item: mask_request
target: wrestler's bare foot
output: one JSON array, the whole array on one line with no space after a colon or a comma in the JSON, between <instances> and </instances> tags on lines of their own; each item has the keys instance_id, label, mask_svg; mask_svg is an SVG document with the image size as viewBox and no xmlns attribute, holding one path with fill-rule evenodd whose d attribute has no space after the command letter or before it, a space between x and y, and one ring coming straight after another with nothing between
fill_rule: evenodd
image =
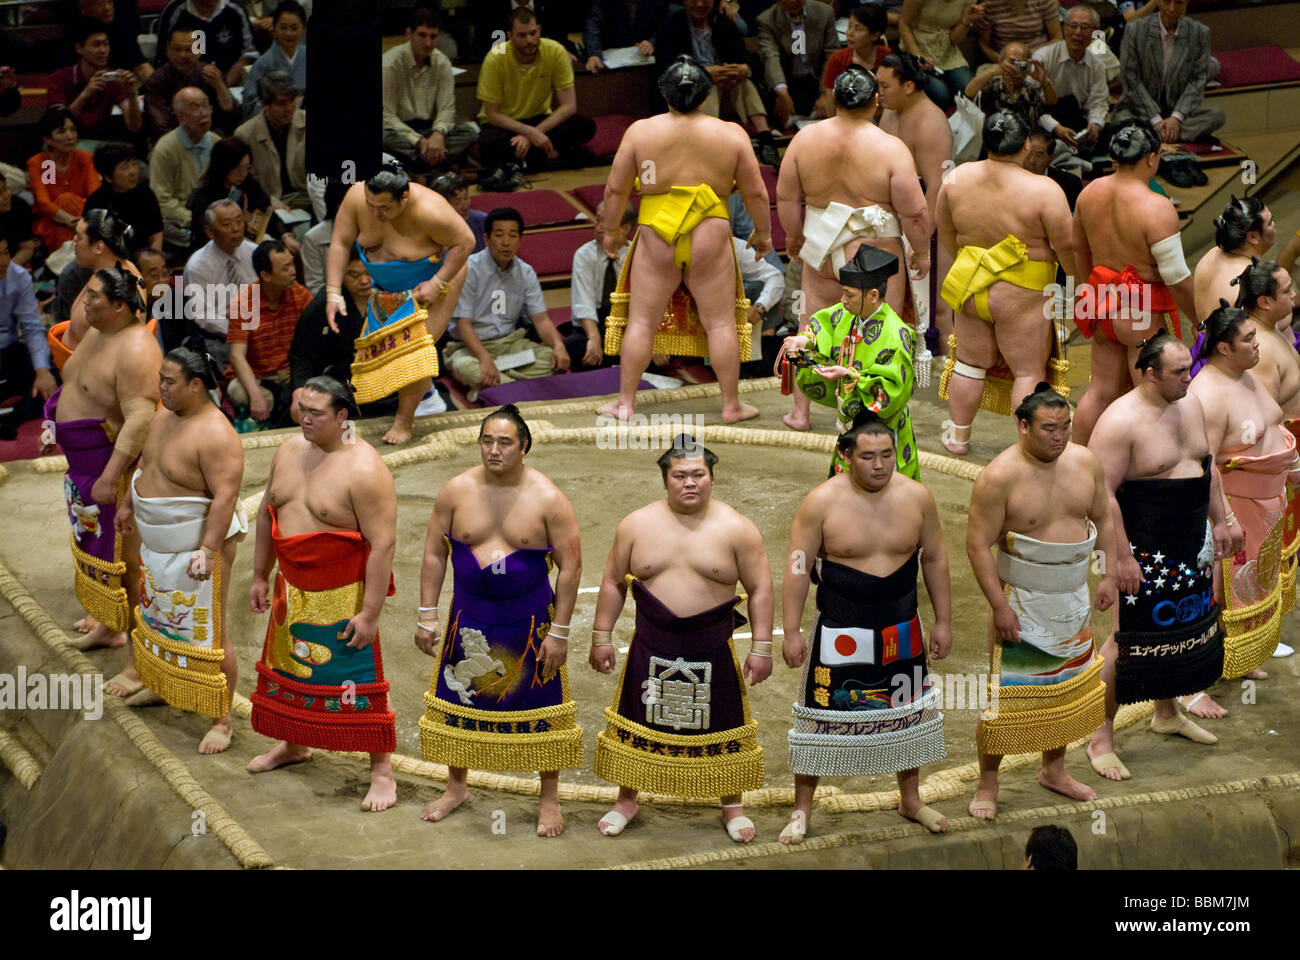
<instances>
[{"instance_id":1,"label":"wrestler's bare foot","mask_svg":"<svg viewBox=\"0 0 1300 960\"><path fill-rule=\"evenodd\" d=\"M396 416L392 425L382 438L384 443L394 445L405 443L411 439L413 422L411 418Z\"/></svg>"},{"instance_id":2,"label":"wrestler's bare foot","mask_svg":"<svg viewBox=\"0 0 1300 960\"><path fill-rule=\"evenodd\" d=\"M1081 801L1088 801L1097 799L1096 792L1090 787L1076 780L1063 772L1058 774L1052 773L1045 769L1040 769L1038 776L1038 782L1048 789L1073 799Z\"/></svg>"},{"instance_id":3,"label":"wrestler's bare foot","mask_svg":"<svg viewBox=\"0 0 1300 960\"><path fill-rule=\"evenodd\" d=\"M449 783L442 796L426 805L421 812L420 816L423 821L436 822L443 819L468 799L469 794L466 786L454 783Z\"/></svg>"},{"instance_id":4,"label":"wrestler's bare foot","mask_svg":"<svg viewBox=\"0 0 1300 960\"><path fill-rule=\"evenodd\" d=\"M1261 669L1257 668L1244 675L1246 679L1257 680L1261 680L1268 679L1269 674Z\"/></svg>"},{"instance_id":5,"label":"wrestler's bare foot","mask_svg":"<svg viewBox=\"0 0 1300 960\"><path fill-rule=\"evenodd\" d=\"M565 825L558 799L548 798L539 801L537 829L538 836L551 838L559 836L564 830Z\"/></svg>"},{"instance_id":6,"label":"wrestler's bare foot","mask_svg":"<svg viewBox=\"0 0 1300 960\"><path fill-rule=\"evenodd\" d=\"M312 752L310 748L281 741L268 752L253 758L248 764L246 768L251 773L267 772L285 766L311 760Z\"/></svg>"},{"instance_id":7,"label":"wrestler's bare foot","mask_svg":"<svg viewBox=\"0 0 1300 960\"><path fill-rule=\"evenodd\" d=\"M1115 781L1120 781L1124 779L1127 768L1122 765L1114 751L1113 737L1103 728L1095 733L1086 749L1086 753L1095 771L1105 778Z\"/></svg>"},{"instance_id":8,"label":"wrestler's bare foot","mask_svg":"<svg viewBox=\"0 0 1300 960\"><path fill-rule=\"evenodd\" d=\"M974 797L968 806L968 811L973 818L985 820L993 820L996 816L999 787L996 772L992 776L982 775L976 789Z\"/></svg>"},{"instance_id":9,"label":"wrestler's bare foot","mask_svg":"<svg viewBox=\"0 0 1300 960\"><path fill-rule=\"evenodd\" d=\"M128 665L118 674L104 683L104 692L112 696L125 697L131 696L142 689L143 685L139 680L136 671L132 665Z\"/></svg>"},{"instance_id":10,"label":"wrestler's bare foot","mask_svg":"<svg viewBox=\"0 0 1300 960\"><path fill-rule=\"evenodd\" d=\"M737 402L736 406L732 408L724 406L721 417L723 423L734 423L758 417L761 412L755 407L741 402Z\"/></svg>"},{"instance_id":11,"label":"wrestler's bare foot","mask_svg":"<svg viewBox=\"0 0 1300 960\"><path fill-rule=\"evenodd\" d=\"M791 412L783 416L782 420L785 425L793 430L802 431L809 429L810 425L810 419L806 412L800 417L796 411L792 410Z\"/></svg>"},{"instance_id":12,"label":"wrestler's bare foot","mask_svg":"<svg viewBox=\"0 0 1300 960\"><path fill-rule=\"evenodd\" d=\"M93 615L87 614L73 624L74 628L77 632L85 634L90 632L99 625L99 622Z\"/></svg>"},{"instance_id":13,"label":"wrestler's bare foot","mask_svg":"<svg viewBox=\"0 0 1300 960\"><path fill-rule=\"evenodd\" d=\"M83 651L99 648L116 648L127 644L127 633L115 631L101 623L96 622L95 626L84 636L69 641L70 646Z\"/></svg>"},{"instance_id":14,"label":"wrestler's bare foot","mask_svg":"<svg viewBox=\"0 0 1300 960\"><path fill-rule=\"evenodd\" d=\"M723 806L721 814L721 821L732 839L746 844L752 841L756 835L756 828L745 818L743 806L739 805ZM730 825L732 821L745 819L745 825L733 829Z\"/></svg>"},{"instance_id":15,"label":"wrestler's bare foot","mask_svg":"<svg viewBox=\"0 0 1300 960\"><path fill-rule=\"evenodd\" d=\"M801 809L796 809L792 813L789 821L778 837L778 842L784 845L800 844L807 834L809 821L809 812Z\"/></svg>"},{"instance_id":16,"label":"wrestler's bare foot","mask_svg":"<svg viewBox=\"0 0 1300 960\"><path fill-rule=\"evenodd\" d=\"M212 755L223 752L229 747L233 734L232 720L229 716L216 720L200 742L198 752L203 755Z\"/></svg>"},{"instance_id":17,"label":"wrestler's bare foot","mask_svg":"<svg viewBox=\"0 0 1300 960\"><path fill-rule=\"evenodd\" d=\"M969 442L971 434L972 424L958 425L953 420L944 420L941 426L941 443L949 452L956 456L966 456L969 452Z\"/></svg>"},{"instance_id":18,"label":"wrestler's bare foot","mask_svg":"<svg viewBox=\"0 0 1300 960\"><path fill-rule=\"evenodd\" d=\"M937 811L917 801L915 805L908 803L899 804L898 813L905 818L920 823L933 833L946 833L950 827L948 819Z\"/></svg>"},{"instance_id":19,"label":"wrestler's bare foot","mask_svg":"<svg viewBox=\"0 0 1300 960\"><path fill-rule=\"evenodd\" d=\"M597 413L608 416L614 417L621 420L626 420L635 413L633 404L624 404L616 399L598 408Z\"/></svg>"},{"instance_id":20,"label":"wrestler's bare foot","mask_svg":"<svg viewBox=\"0 0 1300 960\"><path fill-rule=\"evenodd\" d=\"M625 826L635 818L639 810L639 805L634 801L620 799L602 819L597 825L598 832L605 836L616 836L621 833ZM611 824L608 820L610 814L617 814L621 821Z\"/></svg>"},{"instance_id":21,"label":"wrestler's bare foot","mask_svg":"<svg viewBox=\"0 0 1300 960\"><path fill-rule=\"evenodd\" d=\"M658 367L666 367L671 361L671 356L666 354L653 354L651 358L651 365Z\"/></svg>"},{"instance_id":22,"label":"wrestler's bare foot","mask_svg":"<svg viewBox=\"0 0 1300 960\"><path fill-rule=\"evenodd\" d=\"M390 768L387 772L372 770L371 775L370 789L362 800L361 809L368 812L379 812L394 806L397 801L396 790L396 783Z\"/></svg>"},{"instance_id":23,"label":"wrestler's bare foot","mask_svg":"<svg viewBox=\"0 0 1300 960\"><path fill-rule=\"evenodd\" d=\"M1206 719L1218 719L1227 715L1228 711L1212 699L1206 691L1197 694L1179 698L1178 702L1190 713L1195 716Z\"/></svg>"},{"instance_id":24,"label":"wrestler's bare foot","mask_svg":"<svg viewBox=\"0 0 1300 960\"><path fill-rule=\"evenodd\" d=\"M125 702L128 707L136 708L158 706L166 705L167 701L146 686L132 695L126 698Z\"/></svg>"}]
</instances>

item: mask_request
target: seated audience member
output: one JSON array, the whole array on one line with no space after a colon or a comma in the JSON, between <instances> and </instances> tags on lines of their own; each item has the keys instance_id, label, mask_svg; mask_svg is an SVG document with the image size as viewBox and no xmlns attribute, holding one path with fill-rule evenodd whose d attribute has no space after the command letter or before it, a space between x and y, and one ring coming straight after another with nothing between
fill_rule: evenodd
<instances>
[{"instance_id":1,"label":"seated audience member","mask_svg":"<svg viewBox=\"0 0 1300 960\"><path fill-rule=\"evenodd\" d=\"M139 46L137 37L141 32L134 2L127 4L118 4L111 0L78 0L78 13L86 20L98 21L103 32L107 35L112 53L108 64L110 68L121 68L134 72L142 84L150 79L153 68L146 60Z\"/></svg>"},{"instance_id":2,"label":"seated audience member","mask_svg":"<svg viewBox=\"0 0 1300 960\"><path fill-rule=\"evenodd\" d=\"M1044 64L1045 80L1050 81L1057 98L1049 114L1045 112L1039 121L1043 129L1059 138L1070 146L1086 150L1096 146L1099 135L1104 126L1109 107L1105 64L1089 49L1093 32L1100 28L1100 18L1093 8L1081 3L1069 9L1063 24L1064 38L1041 47L1033 54L1033 59Z\"/></svg>"},{"instance_id":3,"label":"seated audience member","mask_svg":"<svg viewBox=\"0 0 1300 960\"><path fill-rule=\"evenodd\" d=\"M302 238L300 253L304 270L304 284L313 296L324 288L328 251L332 236L334 218L349 186L338 179L331 179L327 185L324 193L325 219L311 227Z\"/></svg>"},{"instance_id":4,"label":"seated audience member","mask_svg":"<svg viewBox=\"0 0 1300 960\"><path fill-rule=\"evenodd\" d=\"M841 46L835 27L835 14L830 6L817 0L779 0L758 17L759 48L767 84L773 94L773 109L783 129L789 126L794 115L812 115L820 93L820 80L830 55Z\"/></svg>"},{"instance_id":5,"label":"seated audience member","mask_svg":"<svg viewBox=\"0 0 1300 960\"><path fill-rule=\"evenodd\" d=\"M78 129L66 106L56 105L47 108L38 122L37 131L43 139L45 150L27 159L27 171L34 202L33 231L51 254L64 243L72 239L76 222L85 209L85 201L100 185L100 178L94 168L92 153L77 149Z\"/></svg>"},{"instance_id":6,"label":"seated audience member","mask_svg":"<svg viewBox=\"0 0 1300 960\"><path fill-rule=\"evenodd\" d=\"M571 331L564 336L565 348L571 359L573 371L593 369L613 362L614 358L605 356L603 349L606 320L610 310L610 296L616 289L618 277L630 248L629 237L637 222L637 211L629 204L624 211L620 226L619 254L616 259L609 257L603 246L602 216L604 207L603 200L595 211L594 238L577 249L573 257L571 277Z\"/></svg>"},{"instance_id":7,"label":"seated audience member","mask_svg":"<svg viewBox=\"0 0 1300 960\"><path fill-rule=\"evenodd\" d=\"M157 69L144 86L145 105L148 123L154 137L159 137L175 128L178 122L172 106L176 94L183 88L191 87L204 91L213 107L212 127L228 135L243 121L240 107L226 84L222 71L214 63L201 61L195 50L195 32L189 28L177 28L166 43L166 63Z\"/></svg>"},{"instance_id":8,"label":"seated audience member","mask_svg":"<svg viewBox=\"0 0 1300 960\"><path fill-rule=\"evenodd\" d=\"M474 25L473 56L481 62L491 49L509 32L512 12L521 6L529 11L541 26L541 35L558 43L566 50L566 59L572 62L577 59L567 51L567 35L571 32L581 32L582 23L578 22L585 14L586 10L574 11L574 0L532 0L523 4L516 0L477 0L472 5L471 19Z\"/></svg>"},{"instance_id":9,"label":"seated audience member","mask_svg":"<svg viewBox=\"0 0 1300 960\"><path fill-rule=\"evenodd\" d=\"M383 114L383 146L414 172L423 172L459 162L468 148L479 138L477 124L456 122L455 81L451 60L436 47L440 33L440 16L434 11L421 7L413 11L406 31L407 43L396 46L384 54L382 62Z\"/></svg>"},{"instance_id":10,"label":"seated audience member","mask_svg":"<svg viewBox=\"0 0 1300 960\"><path fill-rule=\"evenodd\" d=\"M178 316L172 316L174 270L162 252L151 247L144 247L135 252L134 261L141 275L144 284L147 317L157 321L156 329L159 342L164 354L177 346L182 345L185 337L194 334L202 335L193 323L185 320L182 308Z\"/></svg>"},{"instance_id":11,"label":"seated audience member","mask_svg":"<svg viewBox=\"0 0 1300 960\"><path fill-rule=\"evenodd\" d=\"M46 332L36 300L31 276L26 269L12 262L6 237L0 236L0 400L17 395L22 398L9 415L0 420L0 439L13 440L12 432L18 425L41 415L43 403L56 389L56 385Z\"/></svg>"},{"instance_id":12,"label":"seated audience member","mask_svg":"<svg viewBox=\"0 0 1300 960\"><path fill-rule=\"evenodd\" d=\"M189 301L188 290L197 289L203 293L202 303L193 319L204 337L208 351L222 367L230 360L227 338L231 314L238 306L239 288L255 283L258 277L252 263L252 254L257 246L245 238L245 224L243 210L234 201L218 200L210 205L204 213L203 224L210 241L191 255L184 268L183 283Z\"/></svg>"},{"instance_id":13,"label":"seated audience member","mask_svg":"<svg viewBox=\"0 0 1300 960\"><path fill-rule=\"evenodd\" d=\"M566 162L572 164L580 160L579 148L595 134L595 123L588 117L578 114L573 70L567 52L557 41L542 37L538 18L527 8L517 8L511 13L508 39L493 47L482 64L476 93L483 105L479 117L481 127L479 150L483 164L493 169L495 176L480 179L480 187L495 190L516 188L523 179L518 169L502 170L507 163L525 162L529 169L539 169L549 162Z\"/></svg>"},{"instance_id":14,"label":"seated audience member","mask_svg":"<svg viewBox=\"0 0 1300 960\"><path fill-rule=\"evenodd\" d=\"M989 61L998 61L998 52L1010 43L1022 43L1032 52L1047 43L1062 39L1058 0L983 0L984 12L983 25L979 35L979 46Z\"/></svg>"},{"instance_id":15,"label":"seated audience member","mask_svg":"<svg viewBox=\"0 0 1300 960\"><path fill-rule=\"evenodd\" d=\"M447 331L449 340L444 352L455 379L471 388L471 401L477 399L478 391L501 382L549 376L554 371L568 371L571 362L563 340L548 316L540 284L532 267L515 257L524 227L522 215L512 208L498 208L487 215L486 224L487 248L468 257L467 276ZM525 351L533 352L532 362L502 370L497 367L495 360ZM526 310L542 343L533 343L515 321Z\"/></svg>"},{"instance_id":16,"label":"seated audience member","mask_svg":"<svg viewBox=\"0 0 1300 960\"><path fill-rule=\"evenodd\" d=\"M766 118L766 109L753 82L744 37L732 21L718 10L718 0L686 0L684 9L669 15L655 40L657 63L673 63L679 55L689 55L707 70L715 84L700 109L709 115L751 124L758 140L757 154L761 163L776 166L779 162L779 153Z\"/></svg>"},{"instance_id":17,"label":"seated audience member","mask_svg":"<svg viewBox=\"0 0 1300 960\"><path fill-rule=\"evenodd\" d=\"M456 212L467 222L475 238L475 248L473 253L485 249L484 225L488 214L472 208L467 186L464 179L457 174L449 173L436 178L431 187L448 201Z\"/></svg>"},{"instance_id":18,"label":"seated audience member","mask_svg":"<svg viewBox=\"0 0 1300 960\"><path fill-rule=\"evenodd\" d=\"M235 408L244 407L255 421L280 425L285 418L291 394L289 350L300 318L311 297L306 288L298 282L293 256L280 241L268 240L258 245L252 255L253 266L258 275L250 301L253 310L246 309L242 295L240 309L232 314L227 336L234 379L228 385L227 391Z\"/></svg>"},{"instance_id":19,"label":"seated audience member","mask_svg":"<svg viewBox=\"0 0 1300 960\"><path fill-rule=\"evenodd\" d=\"M307 78L307 47L304 41L305 33L306 15L298 0L283 0L274 11L272 34L274 42L250 67L244 80L242 105L244 117L251 117L262 109L261 79L272 71L283 71L289 74L300 94L306 90Z\"/></svg>"},{"instance_id":20,"label":"seated audience member","mask_svg":"<svg viewBox=\"0 0 1300 960\"><path fill-rule=\"evenodd\" d=\"M129 144L113 141L105 141L96 148L93 157L94 166L102 180L102 185L90 195L85 204L85 210L108 209L133 229L136 244L149 246L161 251L163 242L163 226L160 208L156 196L148 187L140 183L140 162Z\"/></svg>"},{"instance_id":21,"label":"seated audience member","mask_svg":"<svg viewBox=\"0 0 1300 960\"><path fill-rule=\"evenodd\" d=\"M283 71L272 71L262 78L261 85L263 108L258 115L248 120L236 130L236 136L248 144L257 178L269 195L273 207L282 205L295 209L311 210L311 199L307 192L306 155L307 112L297 105L301 93L290 75Z\"/></svg>"},{"instance_id":22,"label":"seated audience member","mask_svg":"<svg viewBox=\"0 0 1300 960\"><path fill-rule=\"evenodd\" d=\"M821 93L816 114L825 117L834 116L836 111L832 93L835 80L848 66L856 64L874 73L883 59L891 53L890 47L882 40L887 24L886 12L882 6L870 4L859 4L851 9L846 30L846 45L833 53L829 58L821 77Z\"/></svg>"},{"instance_id":23,"label":"seated audience member","mask_svg":"<svg viewBox=\"0 0 1300 960\"><path fill-rule=\"evenodd\" d=\"M899 23L900 45L903 51L916 57L925 72L925 92L935 104L946 110L955 104L956 94L963 92L975 75L960 48L971 29L980 27L984 21L985 4L969 0L905 0Z\"/></svg>"},{"instance_id":24,"label":"seated audience member","mask_svg":"<svg viewBox=\"0 0 1300 960\"><path fill-rule=\"evenodd\" d=\"M1034 173L1047 176L1061 187L1066 196L1071 212L1073 212L1077 198L1082 189L1082 182L1080 178L1067 170L1050 165L1054 143L1053 135L1039 127L1030 131L1027 140L1028 151L1022 162L1024 168Z\"/></svg>"},{"instance_id":25,"label":"seated audience member","mask_svg":"<svg viewBox=\"0 0 1300 960\"><path fill-rule=\"evenodd\" d=\"M166 242L190 250L192 229L202 235L203 223L193 223L188 201L208 163L211 151L218 138L211 132L212 110L207 96L201 89L186 87L177 92L173 99L173 111L179 124L158 140L150 156L149 186L158 199L164 222L164 238Z\"/></svg>"},{"instance_id":26,"label":"seated audience member","mask_svg":"<svg viewBox=\"0 0 1300 960\"><path fill-rule=\"evenodd\" d=\"M1208 137L1227 121L1222 109L1205 105L1204 98L1210 59L1210 31L1206 26L1185 16L1187 0L1157 0L1158 16L1142 17L1126 27L1120 53L1124 93L1112 114L1112 122L1117 125L1131 118L1151 122L1165 142L1193 141Z\"/></svg>"},{"instance_id":27,"label":"seated audience member","mask_svg":"<svg viewBox=\"0 0 1300 960\"><path fill-rule=\"evenodd\" d=\"M171 37L177 27L203 31L206 48L205 57L213 62L222 70L227 86L233 87L241 82L245 69L260 56L253 42L251 26L248 17L240 5L229 0L170 0L157 20L157 33L159 37ZM165 52L161 47L155 57L155 64L161 66L165 58Z\"/></svg>"},{"instance_id":28,"label":"seated audience member","mask_svg":"<svg viewBox=\"0 0 1300 960\"><path fill-rule=\"evenodd\" d=\"M747 241L733 235L732 240L734 252L740 268L745 295L751 302L749 317L752 332L751 345L751 361L760 359L763 353L762 340L765 331L774 331L780 326L782 318L781 308L785 291L785 279L783 271L766 260L757 258L754 250L746 245Z\"/></svg>"},{"instance_id":29,"label":"seated audience member","mask_svg":"<svg viewBox=\"0 0 1300 960\"><path fill-rule=\"evenodd\" d=\"M653 41L667 17L669 8L668 0L635 0L635 11L629 15L630 5L627 0L593 0L583 27L583 44L587 59L584 67L590 72L595 72L603 66L604 51L642 45L649 48L642 51L646 55L654 54Z\"/></svg>"},{"instance_id":30,"label":"seated audience member","mask_svg":"<svg viewBox=\"0 0 1300 960\"><path fill-rule=\"evenodd\" d=\"M227 137L213 145L208 166L189 199L192 222L200 222L209 206L217 200L228 199L238 204L243 212L246 228L254 241L259 230L258 224L267 216L270 208L270 199L252 172L251 154L246 143L240 137ZM208 241L196 235L191 245L191 254Z\"/></svg>"},{"instance_id":31,"label":"seated audience member","mask_svg":"<svg viewBox=\"0 0 1300 960\"><path fill-rule=\"evenodd\" d=\"M1046 109L1055 104L1056 96L1051 84L1044 85L1045 69L1040 61L1030 59L1028 49L1023 43L1013 42L1005 47L996 66L983 68L967 86L966 95L988 116L1003 109L1018 114L1030 129L1037 127Z\"/></svg>"},{"instance_id":32,"label":"seated audience member","mask_svg":"<svg viewBox=\"0 0 1300 960\"><path fill-rule=\"evenodd\" d=\"M143 121L137 96L140 84L139 78L128 69L108 69L110 45L102 23L96 20L78 20L70 29L69 34L77 55L77 62L55 72L49 79L48 103L66 105L82 136L97 140L141 133ZM121 116L112 116L114 106L121 108Z\"/></svg>"},{"instance_id":33,"label":"seated audience member","mask_svg":"<svg viewBox=\"0 0 1300 960\"><path fill-rule=\"evenodd\" d=\"M1023 870L1077 870L1077 844L1069 830L1055 825L1045 825L1034 828L1028 839L1025 851L1026 858Z\"/></svg>"},{"instance_id":34,"label":"seated audience member","mask_svg":"<svg viewBox=\"0 0 1300 960\"><path fill-rule=\"evenodd\" d=\"M25 268L31 263L38 245L33 229L32 208L26 201L13 193L4 177L0 176L0 235L6 238L13 263Z\"/></svg>"},{"instance_id":35,"label":"seated audience member","mask_svg":"<svg viewBox=\"0 0 1300 960\"><path fill-rule=\"evenodd\" d=\"M344 274L341 291L347 313L336 313L337 333L331 328L326 318L327 294L323 285L303 310L289 348L291 402L290 411L296 422L297 393L310 378L321 375L331 367L348 369L354 357L354 340L360 337L366 318L366 312L373 281L355 244L350 250L348 264Z\"/></svg>"}]
</instances>

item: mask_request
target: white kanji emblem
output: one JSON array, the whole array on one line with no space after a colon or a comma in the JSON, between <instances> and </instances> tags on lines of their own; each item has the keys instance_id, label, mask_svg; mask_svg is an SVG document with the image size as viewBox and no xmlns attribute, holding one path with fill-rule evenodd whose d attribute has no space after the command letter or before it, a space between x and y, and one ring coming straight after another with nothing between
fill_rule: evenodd
<instances>
[{"instance_id":1,"label":"white kanji emblem","mask_svg":"<svg viewBox=\"0 0 1300 960\"><path fill-rule=\"evenodd\" d=\"M687 662L680 658L673 660L651 657L646 688L647 723L671 727L675 730L708 730L710 722L711 682L712 665L708 662Z\"/></svg>"}]
</instances>

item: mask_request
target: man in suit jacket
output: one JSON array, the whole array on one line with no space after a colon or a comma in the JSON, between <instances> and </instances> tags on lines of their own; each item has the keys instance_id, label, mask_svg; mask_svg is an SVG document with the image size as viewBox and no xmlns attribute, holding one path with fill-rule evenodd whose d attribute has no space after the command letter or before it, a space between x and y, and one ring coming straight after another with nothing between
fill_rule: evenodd
<instances>
[{"instance_id":1,"label":"man in suit jacket","mask_svg":"<svg viewBox=\"0 0 1300 960\"><path fill-rule=\"evenodd\" d=\"M841 47L835 26L834 10L827 4L818 0L779 0L758 17L759 48L767 83L773 94L773 109L784 128L793 114L812 115L820 92L820 79L830 53Z\"/></svg>"},{"instance_id":2,"label":"man in suit jacket","mask_svg":"<svg viewBox=\"0 0 1300 960\"><path fill-rule=\"evenodd\" d=\"M306 111L297 105L300 92L288 71L272 71L263 76L261 84L263 110L236 129L235 134L248 145L257 179L269 195L273 205L283 204L292 208L310 210L312 205L306 189Z\"/></svg>"},{"instance_id":3,"label":"man in suit jacket","mask_svg":"<svg viewBox=\"0 0 1300 960\"><path fill-rule=\"evenodd\" d=\"M1121 63L1124 93L1113 114L1112 121L1117 124L1133 118L1152 122L1165 142L1191 141L1204 137L1223 125L1226 120L1223 110L1205 105L1204 96L1210 57L1210 31L1205 25L1184 16L1188 0L1156 0L1159 15L1140 19L1127 25L1121 49Z\"/></svg>"}]
</instances>

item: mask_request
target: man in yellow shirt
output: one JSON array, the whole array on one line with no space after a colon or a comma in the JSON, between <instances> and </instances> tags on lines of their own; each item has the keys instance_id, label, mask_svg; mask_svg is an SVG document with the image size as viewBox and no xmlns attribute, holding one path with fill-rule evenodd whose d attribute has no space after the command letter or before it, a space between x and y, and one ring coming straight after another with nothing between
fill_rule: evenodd
<instances>
[{"instance_id":1,"label":"man in yellow shirt","mask_svg":"<svg viewBox=\"0 0 1300 960\"><path fill-rule=\"evenodd\" d=\"M572 160L572 155L595 134L595 123L589 118L578 114L573 70L567 53L560 43L541 36L541 27L534 12L521 6L512 12L507 41L495 45L484 59L476 92L483 105L478 118L481 128L479 141L480 159L491 171L479 184L486 190L509 190L521 185L523 166L538 170L550 162Z\"/></svg>"}]
</instances>

